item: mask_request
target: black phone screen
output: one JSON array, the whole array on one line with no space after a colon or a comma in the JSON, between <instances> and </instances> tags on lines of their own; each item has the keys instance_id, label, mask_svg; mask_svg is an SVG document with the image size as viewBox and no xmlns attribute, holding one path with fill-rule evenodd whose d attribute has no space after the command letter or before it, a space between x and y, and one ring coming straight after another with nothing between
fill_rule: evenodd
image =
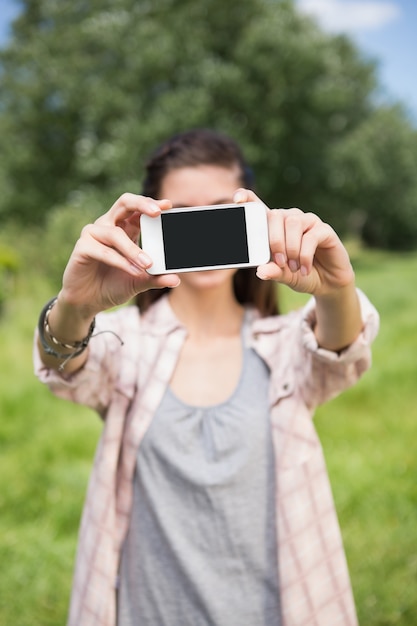
<instances>
[{"instance_id":1,"label":"black phone screen","mask_svg":"<svg viewBox=\"0 0 417 626\"><path fill-rule=\"evenodd\" d=\"M215 209L193 210L175 213L166 213L162 212L161 217L166 269L172 270L186 268L247 263L249 259L245 213L244 206Z\"/></svg>"}]
</instances>

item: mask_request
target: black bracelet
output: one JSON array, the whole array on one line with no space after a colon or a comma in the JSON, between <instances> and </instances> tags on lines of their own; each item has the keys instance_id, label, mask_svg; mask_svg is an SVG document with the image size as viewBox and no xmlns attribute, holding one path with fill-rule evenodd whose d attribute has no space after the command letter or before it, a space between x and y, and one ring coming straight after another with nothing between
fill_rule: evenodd
<instances>
[{"instance_id":1,"label":"black bracelet","mask_svg":"<svg viewBox=\"0 0 417 626\"><path fill-rule=\"evenodd\" d=\"M63 343L54 337L49 326L49 313L57 301L57 297L53 297L43 308L40 315L38 325L39 336L40 342L45 353L58 359L62 359L65 361L59 366L59 370L62 371L68 361L80 355L87 347L95 328L95 317L90 326L87 336L83 340L70 343ZM47 335L50 341L58 347L74 351L69 353L62 353L57 351L47 342L45 334Z\"/></svg>"}]
</instances>

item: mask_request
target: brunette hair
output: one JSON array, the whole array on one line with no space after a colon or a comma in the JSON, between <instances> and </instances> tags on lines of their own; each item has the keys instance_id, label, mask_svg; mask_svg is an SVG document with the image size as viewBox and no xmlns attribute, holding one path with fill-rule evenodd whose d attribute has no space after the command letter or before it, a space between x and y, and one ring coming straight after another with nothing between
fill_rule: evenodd
<instances>
[{"instance_id":1,"label":"brunette hair","mask_svg":"<svg viewBox=\"0 0 417 626\"><path fill-rule=\"evenodd\" d=\"M207 129L195 129L175 135L159 146L151 156L146 165L146 173L143 185L143 194L156 199L160 198L160 192L164 178L170 171L186 167L193 167L201 165L216 165L226 168L238 167L240 185L253 190L254 184L254 177L251 169L248 165L238 144L228 136L216 131ZM261 280L257 278L255 268L239 269L234 276L234 287L236 299L242 304L253 304L263 316L279 314L277 292L275 283ZM150 290L139 294L135 297L135 302L142 312L169 290L167 288Z\"/></svg>"}]
</instances>

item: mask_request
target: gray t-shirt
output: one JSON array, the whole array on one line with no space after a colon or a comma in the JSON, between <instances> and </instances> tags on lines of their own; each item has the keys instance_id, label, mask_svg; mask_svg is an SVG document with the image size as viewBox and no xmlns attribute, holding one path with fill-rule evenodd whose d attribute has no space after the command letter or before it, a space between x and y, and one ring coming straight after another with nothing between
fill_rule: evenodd
<instances>
[{"instance_id":1,"label":"gray t-shirt","mask_svg":"<svg viewBox=\"0 0 417 626\"><path fill-rule=\"evenodd\" d=\"M274 462L269 419L268 398L269 371L265 364L252 349L245 349L241 377L233 395L224 403L207 407L190 406L182 402L168 388L139 449L134 484L133 508L129 531L122 552L118 601L118 626L280 626L275 511Z\"/></svg>"}]
</instances>

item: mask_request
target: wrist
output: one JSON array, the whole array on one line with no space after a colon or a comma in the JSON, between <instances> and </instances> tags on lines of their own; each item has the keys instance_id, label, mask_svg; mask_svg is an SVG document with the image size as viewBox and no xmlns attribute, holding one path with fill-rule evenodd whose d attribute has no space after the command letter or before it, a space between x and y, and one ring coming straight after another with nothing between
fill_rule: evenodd
<instances>
[{"instance_id":1,"label":"wrist","mask_svg":"<svg viewBox=\"0 0 417 626\"><path fill-rule=\"evenodd\" d=\"M341 302L347 298L351 298L352 294L356 294L356 289L355 276L351 280L345 284L335 287L319 293L313 294L316 302L321 302L324 304L336 304L339 302Z\"/></svg>"},{"instance_id":2,"label":"wrist","mask_svg":"<svg viewBox=\"0 0 417 626\"><path fill-rule=\"evenodd\" d=\"M81 333L80 326L76 326L77 330L71 336L71 330L66 327L64 322L65 318L59 317L59 313L55 316L59 329L66 329L55 333L52 329L50 319L51 314L57 308L58 298L54 296L44 307L41 312L38 323L39 342L45 354L58 360L62 361L58 369L63 370L68 361L77 357L85 351L93 334L95 326L95 317L91 321L87 331L82 338L69 340L65 337L75 336L77 331ZM62 324L58 324L58 319Z\"/></svg>"},{"instance_id":3,"label":"wrist","mask_svg":"<svg viewBox=\"0 0 417 626\"><path fill-rule=\"evenodd\" d=\"M339 351L352 343L360 333L363 325L361 314L360 305L355 283L353 282L329 293L325 295L315 296L316 304L316 320L315 335L320 346L332 350Z\"/></svg>"},{"instance_id":4,"label":"wrist","mask_svg":"<svg viewBox=\"0 0 417 626\"><path fill-rule=\"evenodd\" d=\"M55 311L54 316L59 312L59 316L65 318L66 323L73 322L74 324L89 325L93 319L100 311L89 303L81 303L71 297L63 287L58 293L56 299Z\"/></svg>"}]
</instances>

